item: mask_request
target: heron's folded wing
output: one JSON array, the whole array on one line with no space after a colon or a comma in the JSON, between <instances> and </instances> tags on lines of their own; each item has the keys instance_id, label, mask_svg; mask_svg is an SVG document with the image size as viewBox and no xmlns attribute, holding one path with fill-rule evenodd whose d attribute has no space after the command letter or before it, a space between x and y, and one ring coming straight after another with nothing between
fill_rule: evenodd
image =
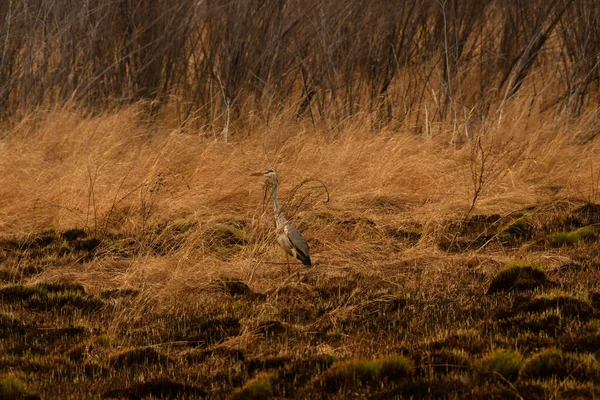
<instances>
[{"instance_id":1,"label":"heron's folded wing","mask_svg":"<svg viewBox=\"0 0 600 400\"><path fill-rule=\"evenodd\" d=\"M304 264L309 265L311 264L308 244L301 233L301 232L289 224L284 228L284 230L299 256L298 258L302 260Z\"/></svg>"}]
</instances>

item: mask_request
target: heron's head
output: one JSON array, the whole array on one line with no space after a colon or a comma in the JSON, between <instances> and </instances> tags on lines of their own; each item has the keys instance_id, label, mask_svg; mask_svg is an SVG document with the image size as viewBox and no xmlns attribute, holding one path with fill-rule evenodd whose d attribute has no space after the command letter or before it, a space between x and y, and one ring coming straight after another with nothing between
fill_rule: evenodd
<instances>
[{"instance_id":1,"label":"heron's head","mask_svg":"<svg viewBox=\"0 0 600 400\"><path fill-rule=\"evenodd\" d=\"M274 171L270 169L269 169L264 170L264 171L251 174L251 176L263 176L269 178L270 178L277 175L275 173Z\"/></svg>"}]
</instances>

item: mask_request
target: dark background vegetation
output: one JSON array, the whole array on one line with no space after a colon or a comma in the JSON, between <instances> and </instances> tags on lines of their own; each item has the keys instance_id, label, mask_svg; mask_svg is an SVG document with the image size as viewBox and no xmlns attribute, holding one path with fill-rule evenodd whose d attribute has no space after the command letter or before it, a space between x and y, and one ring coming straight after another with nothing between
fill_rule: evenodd
<instances>
[{"instance_id":1,"label":"dark background vegetation","mask_svg":"<svg viewBox=\"0 0 600 400\"><path fill-rule=\"evenodd\" d=\"M183 0L38 0L26 1L7 0L0 3L0 113L15 120L30 110L62 104L81 106L92 112L132 102L148 101L149 112L155 115L169 103L179 123L192 123L196 126L225 126L255 116L263 123L286 110L313 123L334 126L356 115L367 115L376 130L391 123L423 131L429 121L454 121L469 136L469 127L497 117L506 101L523 91L530 107L540 106L553 112L577 114L599 101L600 3L592 0L410 0L392 1L351 0L341 3L335 0L235 0L230 2Z\"/></svg>"}]
</instances>

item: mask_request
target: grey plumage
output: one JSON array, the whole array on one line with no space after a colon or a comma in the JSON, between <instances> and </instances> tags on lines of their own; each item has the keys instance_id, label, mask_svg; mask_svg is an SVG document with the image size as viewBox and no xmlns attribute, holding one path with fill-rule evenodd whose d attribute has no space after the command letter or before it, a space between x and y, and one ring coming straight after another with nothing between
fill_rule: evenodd
<instances>
[{"instance_id":1,"label":"grey plumage","mask_svg":"<svg viewBox=\"0 0 600 400\"><path fill-rule=\"evenodd\" d=\"M288 222L284 229L284 234L278 235L278 242L281 240L280 237L283 238L287 237L291 246L287 248L287 244L283 245L280 244L290 255L302 261L304 265L310 266L311 262L308 245L306 241L300 232Z\"/></svg>"},{"instance_id":2,"label":"grey plumage","mask_svg":"<svg viewBox=\"0 0 600 400\"><path fill-rule=\"evenodd\" d=\"M277 242L284 250L287 254L300 260L305 266L312 266L308 244L300 231L293 226L285 217L281 211L277 195L278 183L277 176L275 172L271 170L267 170L263 173L252 174L255 175L263 175L272 180L272 198L274 206L276 229L276 238Z\"/></svg>"}]
</instances>

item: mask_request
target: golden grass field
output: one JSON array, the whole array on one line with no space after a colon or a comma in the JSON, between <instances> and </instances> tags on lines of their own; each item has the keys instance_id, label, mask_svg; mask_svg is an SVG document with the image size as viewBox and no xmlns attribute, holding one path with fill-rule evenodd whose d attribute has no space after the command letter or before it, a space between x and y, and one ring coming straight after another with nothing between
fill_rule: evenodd
<instances>
[{"instance_id":1,"label":"golden grass field","mask_svg":"<svg viewBox=\"0 0 600 400\"><path fill-rule=\"evenodd\" d=\"M436 126L426 138L409 132L374 132L358 123L332 131L316 131L306 124L275 121L266 128L249 127L224 141L221 134L179 129L147 122L137 106L91 117L67 109L35 114L1 133L0 149L0 398L261 398L598 398L600 331L600 140L594 136L594 112L574 120L531 115L516 103L497 121L476 133L472 142L454 144L452 124ZM279 174L281 200L288 217L308 240L314 267L306 268L295 260L289 276L284 253L275 242L272 206L264 178L249 176L270 167Z\"/></svg>"}]
</instances>

